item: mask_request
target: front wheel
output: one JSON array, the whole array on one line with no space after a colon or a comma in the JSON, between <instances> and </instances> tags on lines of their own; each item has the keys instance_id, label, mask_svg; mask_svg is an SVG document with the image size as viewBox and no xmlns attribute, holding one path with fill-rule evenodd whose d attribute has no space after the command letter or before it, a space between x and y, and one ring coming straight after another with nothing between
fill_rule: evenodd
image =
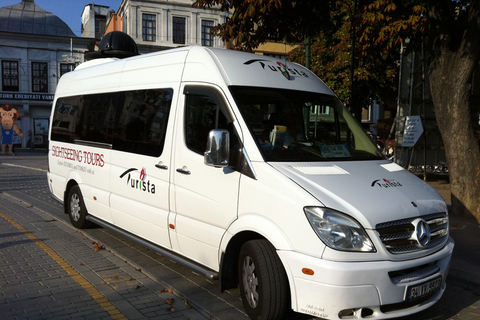
<instances>
[{"instance_id":1,"label":"front wheel","mask_svg":"<svg viewBox=\"0 0 480 320\"><path fill-rule=\"evenodd\" d=\"M256 320L266 320L281 319L284 315L289 305L289 287L287 278L282 264L273 246L266 240L253 240L245 243L240 250L238 269L240 281L239 282L241 295L244 307L249 317Z\"/></svg>"},{"instance_id":2,"label":"front wheel","mask_svg":"<svg viewBox=\"0 0 480 320\"><path fill-rule=\"evenodd\" d=\"M79 229L88 228L93 224L90 221L86 220L87 212L84 202L82 194L78 185L74 185L70 190L68 194L67 203L67 212L69 215L70 221L73 226Z\"/></svg>"}]
</instances>

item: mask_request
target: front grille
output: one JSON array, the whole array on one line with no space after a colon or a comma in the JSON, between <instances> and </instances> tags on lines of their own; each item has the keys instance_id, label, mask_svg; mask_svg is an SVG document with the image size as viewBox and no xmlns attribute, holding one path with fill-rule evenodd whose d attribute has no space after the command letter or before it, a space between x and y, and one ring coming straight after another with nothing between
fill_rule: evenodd
<instances>
[{"instance_id":1,"label":"front grille","mask_svg":"<svg viewBox=\"0 0 480 320\"><path fill-rule=\"evenodd\" d=\"M413 300L409 301L405 301L400 303L385 305L380 306L380 311L384 313L387 313L402 310L413 307L414 306L419 305L430 299L430 298L436 294L438 294L438 292L434 292L418 299Z\"/></svg>"},{"instance_id":2,"label":"front grille","mask_svg":"<svg viewBox=\"0 0 480 320\"><path fill-rule=\"evenodd\" d=\"M448 219L446 213L436 213L423 216L397 220L377 224L375 229L388 252L396 254L410 253L433 248L445 244L448 238ZM418 238L415 225L419 223L422 219L428 226L427 228L430 233L430 241L423 246Z\"/></svg>"},{"instance_id":3,"label":"front grille","mask_svg":"<svg viewBox=\"0 0 480 320\"><path fill-rule=\"evenodd\" d=\"M440 268L434 263L430 263L432 264L428 264L406 269L397 271L393 271L388 273L391 280L394 284L399 284L412 282L424 279L440 271Z\"/></svg>"}]
</instances>

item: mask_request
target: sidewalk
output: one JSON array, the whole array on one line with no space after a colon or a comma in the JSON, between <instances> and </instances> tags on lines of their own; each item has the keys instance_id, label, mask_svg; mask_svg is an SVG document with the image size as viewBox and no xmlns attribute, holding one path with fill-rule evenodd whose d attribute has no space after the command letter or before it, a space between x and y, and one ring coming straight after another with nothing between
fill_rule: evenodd
<instances>
[{"instance_id":1,"label":"sidewalk","mask_svg":"<svg viewBox=\"0 0 480 320\"><path fill-rule=\"evenodd\" d=\"M471 217L455 215L455 213L450 213L449 217L450 229L450 235L455 241L455 246L448 279L451 281L463 286L466 290L471 290L480 296L480 225L475 218ZM443 177L434 177L427 179L427 183L439 192L449 206L451 205L451 191L447 176Z\"/></svg>"},{"instance_id":2,"label":"sidewalk","mask_svg":"<svg viewBox=\"0 0 480 320\"><path fill-rule=\"evenodd\" d=\"M0 263L0 313L2 319L164 319L207 319L175 295L172 291L151 279L147 275L88 237L46 214L35 207L28 207L8 195L0 194L0 259L4 262Z\"/></svg>"}]
</instances>

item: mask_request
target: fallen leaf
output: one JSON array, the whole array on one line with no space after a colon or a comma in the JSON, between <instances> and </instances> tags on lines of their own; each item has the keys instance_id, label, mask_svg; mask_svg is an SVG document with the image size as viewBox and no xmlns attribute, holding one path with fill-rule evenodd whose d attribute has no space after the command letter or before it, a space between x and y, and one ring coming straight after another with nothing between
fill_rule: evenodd
<instances>
[{"instance_id":1,"label":"fallen leaf","mask_svg":"<svg viewBox=\"0 0 480 320\"><path fill-rule=\"evenodd\" d=\"M104 247L101 243L92 241L92 244L96 245L95 246L95 251L98 251L104 249Z\"/></svg>"},{"instance_id":2,"label":"fallen leaf","mask_svg":"<svg viewBox=\"0 0 480 320\"><path fill-rule=\"evenodd\" d=\"M172 305L173 305L174 301L174 299L167 298L166 300L165 300L167 304Z\"/></svg>"},{"instance_id":3,"label":"fallen leaf","mask_svg":"<svg viewBox=\"0 0 480 320\"><path fill-rule=\"evenodd\" d=\"M174 312L175 310L175 308L171 307L165 309L168 311Z\"/></svg>"},{"instance_id":4,"label":"fallen leaf","mask_svg":"<svg viewBox=\"0 0 480 320\"><path fill-rule=\"evenodd\" d=\"M173 294L173 290L169 289L164 289L160 291L162 292L161 293L167 292Z\"/></svg>"}]
</instances>

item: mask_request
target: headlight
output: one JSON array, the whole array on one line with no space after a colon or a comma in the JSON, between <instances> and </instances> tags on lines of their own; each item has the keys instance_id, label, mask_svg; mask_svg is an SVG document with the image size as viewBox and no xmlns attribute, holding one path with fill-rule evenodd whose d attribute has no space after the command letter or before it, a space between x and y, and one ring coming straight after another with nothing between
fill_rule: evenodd
<instances>
[{"instance_id":1,"label":"headlight","mask_svg":"<svg viewBox=\"0 0 480 320\"><path fill-rule=\"evenodd\" d=\"M323 242L328 246L334 249L345 251L371 252L375 252L374 246L365 231L359 223L352 218L342 213L330 209L318 207L305 207L304 210L308 219L314 230Z\"/></svg>"}]
</instances>

